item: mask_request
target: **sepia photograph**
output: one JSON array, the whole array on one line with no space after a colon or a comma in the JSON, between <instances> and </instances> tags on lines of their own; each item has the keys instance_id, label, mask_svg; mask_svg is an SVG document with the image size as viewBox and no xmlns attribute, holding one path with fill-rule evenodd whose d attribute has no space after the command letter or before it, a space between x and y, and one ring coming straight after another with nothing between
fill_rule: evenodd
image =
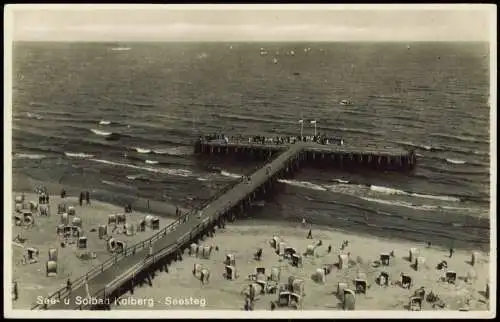
<instances>
[{"instance_id":1,"label":"sepia photograph","mask_svg":"<svg viewBox=\"0 0 500 322\"><path fill-rule=\"evenodd\" d=\"M251 318L491 318L496 316L496 109L497 105L496 6L481 4L455 5L211 4L159 5L105 4L7 5L4 12L4 313L8 317L54 318L59 317L145 318L212 317Z\"/></svg>"}]
</instances>

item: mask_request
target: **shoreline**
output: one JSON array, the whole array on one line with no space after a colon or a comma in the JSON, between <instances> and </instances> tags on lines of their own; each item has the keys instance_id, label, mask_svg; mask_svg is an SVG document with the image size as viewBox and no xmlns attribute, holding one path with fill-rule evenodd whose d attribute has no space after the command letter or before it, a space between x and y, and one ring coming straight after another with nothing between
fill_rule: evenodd
<instances>
[{"instance_id":1,"label":"shoreline","mask_svg":"<svg viewBox=\"0 0 500 322\"><path fill-rule=\"evenodd\" d=\"M153 214L166 219L176 219L175 212L177 206L183 213L190 211L208 200L201 200L195 205L188 208L165 201L149 200L146 198L115 194L116 199L98 192L90 195L94 200L123 208L127 202L131 203L134 211ZM47 186L50 192L55 192L59 192L64 187L69 195L76 194L86 189L75 188L52 182L44 182L40 180L34 179L26 175L17 175L21 177L13 183L13 193L33 193L34 186ZM338 228L330 225L313 224L314 229L317 229L348 233L380 239L396 241L420 243L425 243L427 241L408 238L392 237L385 237L370 233L369 231L358 231ZM254 213L260 210L256 207L250 211L250 217L245 218L235 221L236 226L240 222L249 220L273 225L292 225L301 226L298 221L292 223L286 219L279 220L255 216ZM480 250L484 252L491 252L491 241L487 244L482 244L482 247L472 246L462 243L451 247L464 250ZM450 246L442 243L433 243L431 246L449 250ZM491 223L490 225L490 234L491 232Z\"/></svg>"}]
</instances>

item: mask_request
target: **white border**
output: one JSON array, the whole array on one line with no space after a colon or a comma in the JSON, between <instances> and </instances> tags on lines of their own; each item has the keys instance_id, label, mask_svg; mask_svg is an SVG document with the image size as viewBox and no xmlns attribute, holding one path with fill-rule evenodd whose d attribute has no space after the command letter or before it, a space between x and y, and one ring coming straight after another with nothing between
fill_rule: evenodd
<instances>
[{"instance_id":1,"label":"white border","mask_svg":"<svg viewBox=\"0 0 500 322\"><path fill-rule=\"evenodd\" d=\"M41 5L25 4L5 5L4 24L4 113L5 121L4 144L4 215L4 245L10 245L12 232L11 225L12 194L12 107L12 51L13 11L26 10L69 10L73 11L90 10L136 10L140 9L159 10L275 10L395 10L483 10L490 12L490 91L491 95L490 122L490 219L491 226L490 269L491 292L490 311L455 312L451 311L422 312L394 311L355 311L351 312L341 311L252 311L208 310L182 311L178 310L160 311L47 311L12 310L11 287L12 265L5 265L12 262L12 247L4 247L4 297L5 316L11 318L55 318L63 316L67 318L203 318L307 318L397 318L405 317L418 318L492 318L496 316L496 297L497 293L496 274L496 241L496 177L497 147L496 140L497 126L496 121L497 87L497 60L496 43L497 21L495 5L473 4L334 4L250 4L208 4L204 5L184 4L169 5L111 4L45 4Z\"/></svg>"}]
</instances>

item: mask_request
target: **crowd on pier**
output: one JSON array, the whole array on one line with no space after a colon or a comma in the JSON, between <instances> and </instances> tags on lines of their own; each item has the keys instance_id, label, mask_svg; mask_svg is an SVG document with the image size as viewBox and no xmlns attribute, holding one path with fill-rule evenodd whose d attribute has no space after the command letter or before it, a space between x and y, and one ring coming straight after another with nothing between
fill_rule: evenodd
<instances>
[{"instance_id":1,"label":"crowd on pier","mask_svg":"<svg viewBox=\"0 0 500 322\"><path fill-rule=\"evenodd\" d=\"M305 142L313 142L324 145L344 145L344 140L340 137L328 137L323 134L319 134L311 136L252 136L246 138L240 135L238 136L231 136L229 137L223 134L209 134L199 138L204 142L219 141L224 141L227 143L246 143L271 144L277 145L284 144L293 144L300 141Z\"/></svg>"}]
</instances>

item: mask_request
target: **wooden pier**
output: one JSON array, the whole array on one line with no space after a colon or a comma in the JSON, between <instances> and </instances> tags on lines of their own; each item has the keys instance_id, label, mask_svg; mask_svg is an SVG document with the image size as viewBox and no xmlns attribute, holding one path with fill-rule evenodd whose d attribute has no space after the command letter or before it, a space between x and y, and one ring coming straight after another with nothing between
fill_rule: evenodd
<instances>
[{"instance_id":1,"label":"wooden pier","mask_svg":"<svg viewBox=\"0 0 500 322\"><path fill-rule=\"evenodd\" d=\"M370 169L377 171L410 171L414 169L416 165L416 154L412 151L408 151L400 149L378 148L363 148L347 146L332 145L324 145L312 142L298 142L291 144L265 144L245 142L229 143L222 140L213 141L197 140L194 145L194 153L200 155L214 155L247 160L262 161L271 159L283 151L295 146L300 147L298 151L306 161L304 165L318 166L343 169L361 168Z\"/></svg>"},{"instance_id":2,"label":"wooden pier","mask_svg":"<svg viewBox=\"0 0 500 322\"><path fill-rule=\"evenodd\" d=\"M276 184L278 179L290 177L303 166L310 164L325 164L332 166L346 167L350 165L370 167L380 170L397 170L412 169L416 162L414 153L401 151L358 151L354 149L336 146L328 146L303 142L285 145L214 142L200 140L195 143L195 152L200 154L238 155L248 158L266 160L266 164L252 174L230 185L202 207L185 214L150 238L126 249L112 257L72 283L71 291L63 288L47 297L44 305L35 305L32 309L66 310L71 309L96 309L112 305L115 299L127 292L133 293L134 287L145 282L152 284L157 271L168 273L168 267L173 261L181 260L185 250L189 248L190 244L211 235L219 227L223 227L225 223L243 216L254 200L263 196ZM150 256L150 246L153 252Z\"/></svg>"}]
</instances>

